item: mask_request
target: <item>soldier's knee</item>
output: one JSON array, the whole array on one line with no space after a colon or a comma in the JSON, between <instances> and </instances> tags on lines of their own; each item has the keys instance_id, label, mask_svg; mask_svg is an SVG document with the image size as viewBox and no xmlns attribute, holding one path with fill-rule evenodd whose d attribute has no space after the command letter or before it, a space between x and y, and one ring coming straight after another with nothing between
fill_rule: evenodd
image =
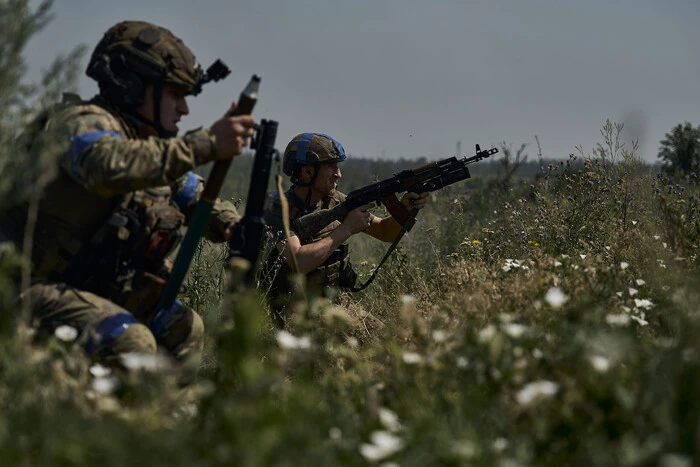
<instances>
[{"instance_id":1,"label":"soldier's knee","mask_svg":"<svg viewBox=\"0 0 700 467\"><path fill-rule=\"evenodd\" d=\"M198 353L203 349L205 333L203 320L199 315L190 308L177 301L170 310L163 310L158 313L151 324L151 329L156 338L158 343L164 347L177 359L181 360L193 353Z\"/></svg>"},{"instance_id":2,"label":"soldier's knee","mask_svg":"<svg viewBox=\"0 0 700 467\"><path fill-rule=\"evenodd\" d=\"M114 353L119 354L133 353L150 354L155 354L157 346L155 338L148 327L141 323L137 323L132 325L110 343L108 343Z\"/></svg>"},{"instance_id":3,"label":"soldier's knee","mask_svg":"<svg viewBox=\"0 0 700 467\"><path fill-rule=\"evenodd\" d=\"M128 353L155 354L157 346L155 338L149 328L136 320L132 313L123 312L108 317L97 323L89 332L85 348L90 355L96 358L109 360Z\"/></svg>"}]
</instances>

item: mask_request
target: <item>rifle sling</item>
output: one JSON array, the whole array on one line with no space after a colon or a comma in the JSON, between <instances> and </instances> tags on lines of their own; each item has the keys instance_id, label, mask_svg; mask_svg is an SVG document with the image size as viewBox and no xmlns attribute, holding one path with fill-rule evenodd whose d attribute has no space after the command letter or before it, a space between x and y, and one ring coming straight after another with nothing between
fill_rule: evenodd
<instances>
[{"instance_id":1,"label":"rifle sling","mask_svg":"<svg viewBox=\"0 0 700 467\"><path fill-rule=\"evenodd\" d=\"M373 282L382 266L397 246L399 242L406 232L410 231L415 223L415 218L417 211L410 213L397 236L374 271L372 275L365 283L358 287L353 287L350 292L358 292L363 290Z\"/></svg>"}]
</instances>

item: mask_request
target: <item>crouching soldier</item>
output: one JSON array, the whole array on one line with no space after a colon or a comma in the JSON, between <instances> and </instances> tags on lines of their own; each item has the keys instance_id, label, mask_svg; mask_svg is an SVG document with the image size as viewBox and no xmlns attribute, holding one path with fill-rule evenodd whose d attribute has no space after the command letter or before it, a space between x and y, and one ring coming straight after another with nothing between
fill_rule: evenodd
<instances>
[{"instance_id":1,"label":"crouching soldier","mask_svg":"<svg viewBox=\"0 0 700 467\"><path fill-rule=\"evenodd\" d=\"M56 162L57 176L46 186L40 201L32 245L33 278L31 287L23 292L30 300L33 321L41 331L51 332L60 325L69 325L79 330L79 339L88 355L112 363L128 352L154 354L159 345L179 360L198 354L203 344L204 331L202 319L190 308L178 304L170 310L157 311L157 304L171 265L166 259L176 246L203 189L203 180L192 172L195 167L220 159L230 159L241 153L256 124L252 116L223 116L207 129L199 129L178 137L178 121L189 112L185 96L198 94L208 79L188 47L167 29L145 22L129 21L118 23L107 31L92 53L86 74L98 82L99 94L87 102L75 96L41 122L39 131L30 136L35 152L55 143L66 147ZM206 237L222 243L239 217L231 203L216 202ZM21 250L29 206L17 206L1 215L1 236L12 240Z\"/></svg>"},{"instance_id":2,"label":"crouching soldier","mask_svg":"<svg viewBox=\"0 0 700 467\"><path fill-rule=\"evenodd\" d=\"M283 232L282 208L278 194L274 193L270 195L269 207L265 216L265 222L277 235L276 245L266 259L265 276L270 278L268 296L277 324L282 326L286 318L283 310L290 294L289 275L293 266L292 254L296 259L299 273L306 275L308 289L323 289L325 295L332 295L334 290L351 291L356 281L356 276L349 258L347 241L351 236L362 232L385 242L393 242L401 230L401 225L392 217L378 218L367 211L374 206L369 204L350 211L344 219L332 222L307 242L302 242L295 231L287 242ZM336 189L342 176L339 164L347 158L342 145L330 136L318 133L303 133L293 138L286 148L283 160L283 171L291 180L292 186L285 194L289 207L290 226L297 218L321 209L331 209L344 201L346 196ZM425 206L427 194L405 193L401 201L408 211L418 210Z\"/></svg>"}]
</instances>

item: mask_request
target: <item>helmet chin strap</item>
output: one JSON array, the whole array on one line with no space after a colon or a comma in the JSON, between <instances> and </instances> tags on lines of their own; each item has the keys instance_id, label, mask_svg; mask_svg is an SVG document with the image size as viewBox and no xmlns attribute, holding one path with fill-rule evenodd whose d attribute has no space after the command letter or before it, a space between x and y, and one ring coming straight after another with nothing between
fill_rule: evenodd
<instances>
[{"instance_id":1,"label":"helmet chin strap","mask_svg":"<svg viewBox=\"0 0 700 467\"><path fill-rule=\"evenodd\" d=\"M159 137L164 138L168 138L177 136L177 132L167 131L162 125L160 118L160 112L162 96L162 87L161 83L153 83L153 110L154 120L148 120L138 113L132 112L134 118L142 124L149 126L156 130Z\"/></svg>"},{"instance_id":2,"label":"helmet chin strap","mask_svg":"<svg viewBox=\"0 0 700 467\"><path fill-rule=\"evenodd\" d=\"M304 182L297 176L293 183L293 187L307 187L307 193L304 204L306 208L310 208L312 193L312 186L316 179L318 175L319 171L319 165L313 165L314 172L309 182Z\"/></svg>"}]
</instances>

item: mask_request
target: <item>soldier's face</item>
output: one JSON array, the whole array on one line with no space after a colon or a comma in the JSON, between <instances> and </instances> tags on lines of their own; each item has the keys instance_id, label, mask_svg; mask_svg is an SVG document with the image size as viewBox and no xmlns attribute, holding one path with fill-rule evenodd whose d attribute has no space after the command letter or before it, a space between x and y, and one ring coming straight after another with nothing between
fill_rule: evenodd
<instances>
[{"instance_id":1,"label":"soldier's face","mask_svg":"<svg viewBox=\"0 0 700 467\"><path fill-rule=\"evenodd\" d=\"M325 196L334 193L337 187L337 182L342 176L338 163L320 163L318 171L318 175L312 187Z\"/></svg>"},{"instance_id":2,"label":"soldier's face","mask_svg":"<svg viewBox=\"0 0 700 467\"><path fill-rule=\"evenodd\" d=\"M189 109L186 100L186 92L180 88L167 84L163 84L160 105L160 122L163 128L168 132L177 133L179 129L178 124L182 116L189 114ZM149 121L154 121L154 108L153 104L154 100L154 86L149 84L145 90L143 103L135 109L142 117Z\"/></svg>"}]
</instances>

